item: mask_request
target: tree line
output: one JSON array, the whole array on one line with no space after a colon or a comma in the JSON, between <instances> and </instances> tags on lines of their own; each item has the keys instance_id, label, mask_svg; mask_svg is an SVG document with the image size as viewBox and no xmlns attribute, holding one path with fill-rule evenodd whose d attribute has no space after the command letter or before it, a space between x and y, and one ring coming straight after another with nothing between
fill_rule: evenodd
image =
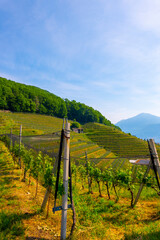
<instances>
[{"instance_id":1,"label":"tree line","mask_svg":"<svg viewBox=\"0 0 160 240\"><path fill-rule=\"evenodd\" d=\"M44 114L53 116L61 118L67 117L71 120L75 120L82 124L89 122L95 122L104 124L110 126L115 126L98 111L82 103L78 102L74 100L71 101L67 99L63 99L59 97L54 94L47 91L34 86L27 85L19 83L0 77L0 109L5 110L9 110L13 112L26 112Z\"/></svg>"}]
</instances>

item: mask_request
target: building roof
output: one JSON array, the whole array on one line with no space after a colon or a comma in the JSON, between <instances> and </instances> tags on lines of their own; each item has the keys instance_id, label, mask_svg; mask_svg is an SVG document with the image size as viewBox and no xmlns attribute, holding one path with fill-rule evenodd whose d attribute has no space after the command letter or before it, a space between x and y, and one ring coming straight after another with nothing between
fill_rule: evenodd
<instances>
[{"instance_id":1,"label":"building roof","mask_svg":"<svg viewBox=\"0 0 160 240\"><path fill-rule=\"evenodd\" d=\"M135 160L129 160L130 163L138 165L149 165L150 159L139 159Z\"/></svg>"}]
</instances>

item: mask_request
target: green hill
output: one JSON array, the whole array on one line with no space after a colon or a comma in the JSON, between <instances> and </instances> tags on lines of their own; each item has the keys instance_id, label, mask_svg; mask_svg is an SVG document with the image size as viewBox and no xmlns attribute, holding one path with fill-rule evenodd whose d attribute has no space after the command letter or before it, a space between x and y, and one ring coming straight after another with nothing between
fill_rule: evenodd
<instances>
[{"instance_id":1,"label":"green hill","mask_svg":"<svg viewBox=\"0 0 160 240\"><path fill-rule=\"evenodd\" d=\"M5 110L9 110L13 112L22 112L33 113L44 114L56 117L62 118L68 116L69 119L72 120L76 119L79 123L83 124L89 122L97 122L105 124L110 126L114 125L108 120L98 111L82 103L77 102L73 100L71 101L67 99L63 99L59 97L54 94L40 88L19 83L0 77L0 109Z\"/></svg>"},{"instance_id":2,"label":"green hill","mask_svg":"<svg viewBox=\"0 0 160 240\"><path fill-rule=\"evenodd\" d=\"M62 130L63 119L39 114L29 113L16 113L0 111L0 135L5 133L10 134L11 128L13 134L17 135L17 140L19 133L21 123L22 125L22 134L23 138L22 139L23 143L45 152L58 154L59 146L60 134L61 128ZM93 142L84 134L78 134L71 131L71 139L70 148L71 156L76 159L83 159L85 156L85 152L87 152L89 158L104 158L106 159L111 156L111 152L98 145ZM57 135L53 135L52 133L57 133Z\"/></svg>"},{"instance_id":3,"label":"green hill","mask_svg":"<svg viewBox=\"0 0 160 240\"><path fill-rule=\"evenodd\" d=\"M114 153L118 156L123 157L147 157L149 156L148 145L146 141L139 139L138 138L125 133L113 127L106 126L102 124L94 123L89 123L84 125L84 129L86 134L90 140L91 140L100 146ZM157 149L159 153L160 151L159 146L157 146Z\"/></svg>"},{"instance_id":4,"label":"green hill","mask_svg":"<svg viewBox=\"0 0 160 240\"><path fill-rule=\"evenodd\" d=\"M102 124L94 123L89 123L82 126L84 129L84 134L77 134L71 131L71 154L72 158L83 159L85 158L85 152L87 152L88 158L100 165L98 166L105 167L109 162L105 160L109 158L111 164L115 157L121 157L121 163L123 163L123 158L128 158L149 157L149 154L147 142L138 138L125 133L113 127L106 126ZM32 136L39 135L33 138L24 137L23 139L26 144L29 144L36 148L47 151L51 153L54 152L56 155L58 152L60 135L50 136L54 132L61 132L63 119L39 114L27 113L22 113L0 112L0 122L1 126L0 133L10 133L11 126L13 134L19 134L19 130L21 123L23 127L23 136ZM157 150L160 154L160 146L157 144ZM103 158L99 160L94 160L99 158ZM44 137L47 133L48 136ZM38 136L42 134L42 137ZM116 164L120 164L120 162Z\"/></svg>"},{"instance_id":5,"label":"green hill","mask_svg":"<svg viewBox=\"0 0 160 240\"><path fill-rule=\"evenodd\" d=\"M0 133L3 133L5 130L5 133L10 133L11 126L13 129L13 134L19 134L20 125L22 124L23 128L23 135L37 135L50 133L58 131L60 131L62 127L63 119L55 117L40 114L28 113L14 113L7 111L8 112L2 111L0 113L0 122L3 126L4 124L3 128L0 129Z\"/></svg>"}]
</instances>

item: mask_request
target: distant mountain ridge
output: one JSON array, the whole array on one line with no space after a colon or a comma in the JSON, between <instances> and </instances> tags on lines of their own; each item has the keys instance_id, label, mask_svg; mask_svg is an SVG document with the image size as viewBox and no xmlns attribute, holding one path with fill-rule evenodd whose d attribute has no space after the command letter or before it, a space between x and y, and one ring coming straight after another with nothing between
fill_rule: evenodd
<instances>
[{"instance_id":1,"label":"distant mountain ridge","mask_svg":"<svg viewBox=\"0 0 160 240\"><path fill-rule=\"evenodd\" d=\"M127 133L131 133L131 134L143 139L148 139L152 138L156 141L154 142L160 143L160 117L147 113L142 113L134 117L128 119L122 120L116 123L116 126L120 127L122 130L123 131Z\"/></svg>"}]
</instances>

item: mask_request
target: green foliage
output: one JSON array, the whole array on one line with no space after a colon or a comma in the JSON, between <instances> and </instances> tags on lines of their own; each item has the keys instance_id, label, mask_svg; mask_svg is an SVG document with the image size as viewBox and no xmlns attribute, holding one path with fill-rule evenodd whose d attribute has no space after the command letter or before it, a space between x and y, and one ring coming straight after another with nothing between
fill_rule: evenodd
<instances>
[{"instance_id":1,"label":"green foliage","mask_svg":"<svg viewBox=\"0 0 160 240\"><path fill-rule=\"evenodd\" d=\"M26 170L30 169L31 165L33 161L33 151L31 150L24 149L23 160L23 164L24 162L25 168Z\"/></svg>"},{"instance_id":2,"label":"green foliage","mask_svg":"<svg viewBox=\"0 0 160 240\"><path fill-rule=\"evenodd\" d=\"M26 178L26 174L29 169L31 172L31 166L33 162L34 157L33 156L33 151L32 150L28 150L24 148L23 153L22 157L23 155L22 161L23 159L24 171L24 180L23 178L24 182Z\"/></svg>"},{"instance_id":3,"label":"green foliage","mask_svg":"<svg viewBox=\"0 0 160 240\"><path fill-rule=\"evenodd\" d=\"M102 178L103 182L106 182L110 185L112 183L113 179L113 172L112 168L107 168L106 170L102 172Z\"/></svg>"},{"instance_id":4,"label":"green foliage","mask_svg":"<svg viewBox=\"0 0 160 240\"><path fill-rule=\"evenodd\" d=\"M67 115L67 111L65 103L65 101L59 97L46 91L33 86L29 86L12 81L4 78L0 78L0 84L2 91L0 91L0 98L2 98L2 100L0 103L0 109L9 110L15 112L30 112L34 113L34 112L42 114L46 114L59 117L63 117Z\"/></svg>"},{"instance_id":5,"label":"green foliage","mask_svg":"<svg viewBox=\"0 0 160 240\"><path fill-rule=\"evenodd\" d=\"M0 235L1 239L15 239L17 235L18 236L24 235L24 228L21 221L21 216L15 213L11 213L11 214L5 211L1 211L0 214Z\"/></svg>"},{"instance_id":6,"label":"green foliage","mask_svg":"<svg viewBox=\"0 0 160 240\"><path fill-rule=\"evenodd\" d=\"M77 187L73 187L73 198L76 211L77 225L75 233L78 237L73 239L102 239L111 238L120 239L118 238L133 239L141 237L144 239L159 239L159 211L158 196L154 195L153 189L150 187L153 180L153 175L149 174L145 180L145 188L142 193L142 197L139 203L134 210L128 207L128 188L136 185L136 194L138 191L139 186L144 176L145 168L138 166L136 173L136 179L133 185L132 172L129 168L121 169L107 168L102 173L99 169L89 162L87 166L83 160L79 162L80 166L72 163L72 171L77 177ZM2 210L0 214L0 239L13 239L20 235L23 238L24 229L21 220L30 217L28 214L14 214L14 210L10 213ZM101 187L102 187L102 182L115 183L118 191L121 187L121 195L122 199L119 203L115 203L115 194L112 187L110 190L110 195L112 200L108 200L105 193L104 198L99 198L97 194L97 184L93 181L94 194L92 195L87 193L86 189L87 185L87 178L85 178L87 170L94 181L101 181ZM50 158L46 157L42 159L41 153L36 156L34 153L34 161L41 161L44 171L40 174L44 174L45 186L53 186L55 181L52 177L52 163ZM4 185L12 182L12 180L6 174L2 174L0 181L0 192L1 200L4 192L8 194L8 186ZM27 165L29 151L24 148L22 156L23 163ZM63 194L63 185L61 180L59 186L59 195ZM84 176L84 189L82 190L81 185ZM3 161L6 165L6 157L3 157ZM4 167L0 161L1 171ZM7 198L6 204L9 205L10 203ZM0 204L4 204L4 201L0 201ZM147 201L141 202L142 199ZM61 178L62 180L62 171L61 173ZM13 184L11 186L13 189Z\"/></svg>"},{"instance_id":7,"label":"green foliage","mask_svg":"<svg viewBox=\"0 0 160 240\"><path fill-rule=\"evenodd\" d=\"M41 172L43 168L42 154L40 151L32 163L32 168L31 172L34 178L35 177L37 180L39 176L39 175Z\"/></svg>"},{"instance_id":8,"label":"green foliage","mask_svg":"<svg viewBox=\"0 0 160 240\"><path fill-rule=\"evenodd\" d=\"M22 151L21 151L18 143L15 143L12 149L13 154L14 152L15 157L20 157L23 153L23 148L22 150Z\"/></svg>"},{"instance_id":9,"label":"green foliage","mask_svg":"<svg viewBox=\"0 0 160 240\"><path fill-rule=\"evenodd\" d=\"M53 174L53 165L52 167L51 163L47 162L45 165L45 170L44 177L45 183L45 187L53 187L55 183L55 179L56 180Z\"/></svg>"},{"instance_id":10,"label":"green foliage","mask_svg":"<svg viewBox=\"0 0 160 240\"><path fill-rule=\"evenodd\" d=\"M81 164L78 168L78 172L80 173L81 177L85 178L83 177L85 177L87 173L86 168L82 165Z\"/></svg>"},{"instance_id":11,"label":"green foliage","mask_svg":"<svg viewBox=\"0 0 160 240\"><path fill-rule=\"evenodd\" d=\"M74 101L70 101L67 99L63 100L63 99L49 92L33 86L29 86L22 84L0 77L0 84L1 88L0 95L0 109L7 110L14 112L25 112L45 114L62 118L68 116L69 119L73 120L75 119L82 124L89 122L97 122L105 124L110 126L111 122L104 117L99 111L93 109L93 108L81 103Z\"/></svg>"},{"instance_id":12,"label":"green foliage","mask_svg":"<svg viewBox=\"0 0 160 240\"><path fill-rule=\"evenodd\" d=\"M80 126L80 124L78 122L74 122L72 123L70 128L72 129L75 128L79 128Z\"/></svg>"},{"instance_id":13,"label":"green foliage","mask_svg":"<svg viewBox=\"0 0 160 240\"><path fill-rule=\"evenodd\" d=\"M95 110L91 107L88 106L82 103L77 102L74 100L70 101L67 99L65 99L65 101L67 109L68 114L68 118L72 120L76 119L79 123L84 124L90 122L96 122L104 124L110 126L112 125L110 121L105 118L99 111Z\"/></svg>"},{"instance_id":14,"label":"green foliage","mask_svg":"<svg viewBox=\"0 0 160 240\"><path fill-rule=\"evenodd\" d=\"M4 142L9 149L10 143L10 138L6 135L4 135L0 137L0 140Z\"/></svg>"},{"instance_id":15,"label":"green foliage","mask_svg":"<svg viewBox=\"0 0 160 240\"><path fill-rule=\"evenodd\" d=\"M90 162L88 162L87 166L87 170L89 174L90 177L93 177L94 175L94 168Z\"/></svg>"},{"instance_id":16,"label":"green foliage","mask_svg":"<svg viewBox=\"0 0 160 240\"><path fill-rule=\"evenodd\" d=\"M117 182L119 185L124 185L125 187L125 185L129 186L131 184L132 180L132 171L128 170L129 169L125 170L120 169L116 171L115 172L114 177L116 178Z\"/></svg>"},{"instance_id":17,"label":"green foliage","mask_svg":"<svg viewBox=\"0 0 160 240\"><path fill-rule=\"evenodd\" d=\"M102 180L102 173L100 169L98 168L94 168L94 172L93 173L94 179L98 182Z\"/></svg>"}]
</instances>

